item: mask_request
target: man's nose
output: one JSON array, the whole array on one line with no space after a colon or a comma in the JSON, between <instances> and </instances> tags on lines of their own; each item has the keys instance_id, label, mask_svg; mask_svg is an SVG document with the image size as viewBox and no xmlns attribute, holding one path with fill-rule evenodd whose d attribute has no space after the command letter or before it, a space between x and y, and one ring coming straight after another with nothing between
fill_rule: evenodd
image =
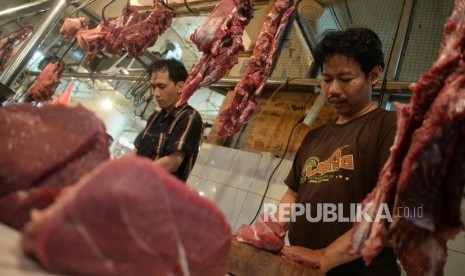
<instances>
[{"instance_id":1,"label":"man's nose","mask_svg":"<svg viewBox=\"0 0 465 276\"><path fill-rule=\"evenodd\" d=\"M341 93L341 88L342 88L340 84L337 80L334 80L329 83L327 83L326 87L326 91L328 95L332 96L336 95L340 95Z\"/></svg>"}]
</instances>

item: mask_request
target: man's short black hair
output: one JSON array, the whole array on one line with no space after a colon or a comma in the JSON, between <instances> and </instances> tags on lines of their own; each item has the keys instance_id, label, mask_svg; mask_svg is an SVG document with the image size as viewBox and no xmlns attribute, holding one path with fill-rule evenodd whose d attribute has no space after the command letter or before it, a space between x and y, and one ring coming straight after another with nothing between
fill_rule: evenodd
<instances>
[{"instance_id":1,"label":"man's short black hair","mask_svg":"<svg viewBox=\"0 0 465 276\"><path fill-rule=\"evenodd\" d=\"M186 81L188 74L188 73L183 63L175 59L161 59L154 62L148 67L147 71L150 77L153 72L158 72L166 70L168 70L169 75L169 79L175 83L175 84L181 81Z\"/></svg>"},{"instance_id":2,"label":"man's short black hair","mask_svg":"<svg viewBox=\"0 0 465 276\"><path fill-rule=\"evenodd\" d=\"M351 58L359 64L362 71L367 75L369 74L374 67L380 65L384 70L384 55L382 49L382 44L377 34L368 28L350 28L343 31L330 31L324 34L324 37L314 50L314 59L318 68L322 69L323 63L329 58L335 55L341 55Z\"/></svg>"}]
</instances>

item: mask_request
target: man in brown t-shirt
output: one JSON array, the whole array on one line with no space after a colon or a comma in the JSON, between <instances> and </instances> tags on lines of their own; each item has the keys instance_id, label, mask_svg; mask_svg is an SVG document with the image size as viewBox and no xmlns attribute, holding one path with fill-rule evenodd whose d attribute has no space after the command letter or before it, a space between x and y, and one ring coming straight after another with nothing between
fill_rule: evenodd
<instances>
[{"instance_id":1,"label":"man in brown t-shirt","mask_svg":"<svg viewBox=\"0 0 465 276\"><path fill-rule=\"evenodd\" d=\"M289 187L280 203L300 205L302 213L289 223L281 221L282 226L289 231L289 241L291 245L284 248L282 253L305 262L319 264L320 270L330 275L400 275L400 270L392 250L386 248L369 266L365 266L359 254L349 254L355 210L357 206L376 185L379 173L389 154L389 149L394 140L396 125L395 113L380 109L371 100L372 87L381 79L384 66L382 46L378 36L371 30L364 28L353 28L343 31L336 31L326 34L314 51L315 61L322 71L321 88L328 103L336 110L338 117L335 121L311 131L305 137L295 157L292 168L285 182Z\"/></svg>"}]
</instances>

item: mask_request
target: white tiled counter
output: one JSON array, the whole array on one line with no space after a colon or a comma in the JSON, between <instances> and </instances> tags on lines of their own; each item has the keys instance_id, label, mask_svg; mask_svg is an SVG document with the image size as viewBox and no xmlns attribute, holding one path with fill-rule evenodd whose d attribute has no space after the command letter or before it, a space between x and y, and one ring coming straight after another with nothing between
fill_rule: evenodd
<instances>
[{"instance_id":1,"label":"white tiled counter","mask_svg":"<svg viewBox=\"0 0 465 276\"><path fill-rule=\"evenodd\" d=\"M232 228L235 233L240 225L250 223L260 207L260 203L265 191L269 179L281 159L274 156L268 153L255 153L214 145L204 143L201 148L196 162L191 174L187 181L187 185L195 190L201 195L213 201L225 215ZM292 164L292 160L283 159L272 178L264 202L277 204L287 189L284 180L288 173Z\"/></svg>"}]
</instances>

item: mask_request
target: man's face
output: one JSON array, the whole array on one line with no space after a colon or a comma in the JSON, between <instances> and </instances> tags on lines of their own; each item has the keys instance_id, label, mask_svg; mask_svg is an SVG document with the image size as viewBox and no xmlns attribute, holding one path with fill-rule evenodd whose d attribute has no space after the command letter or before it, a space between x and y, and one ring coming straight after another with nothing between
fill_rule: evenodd
<instances>
[{"instance_id":1,"label":"man's face","mask_svg":"<svg viewBox=\"0 0 465 276\"><path fill-rule=\"evenodd\" d=\"M150 83L154 97L161 109L169 109L173 108L179 99L183 88L184 82L179 82L176 84L169 78L169 74L168 70L161 70L163 71L153 72L151 76Z\"/></svg>"},{"instance_id":2,"label":"man's face","mask_svg":"<svg viewBox=\"0 0 465 276\"><path fill-rule=\"evenodd\" d=\"M371 100L371 95L372 85L377 83L379 75L376 78L371 75L367 77L361 69L359 64L352 59L341 55L335 55L330 57L324 62L321 84L322 90L329 104L335 109L338 114L349 117L355 114L364 108Z\"/></svg>"}]
</instances>

